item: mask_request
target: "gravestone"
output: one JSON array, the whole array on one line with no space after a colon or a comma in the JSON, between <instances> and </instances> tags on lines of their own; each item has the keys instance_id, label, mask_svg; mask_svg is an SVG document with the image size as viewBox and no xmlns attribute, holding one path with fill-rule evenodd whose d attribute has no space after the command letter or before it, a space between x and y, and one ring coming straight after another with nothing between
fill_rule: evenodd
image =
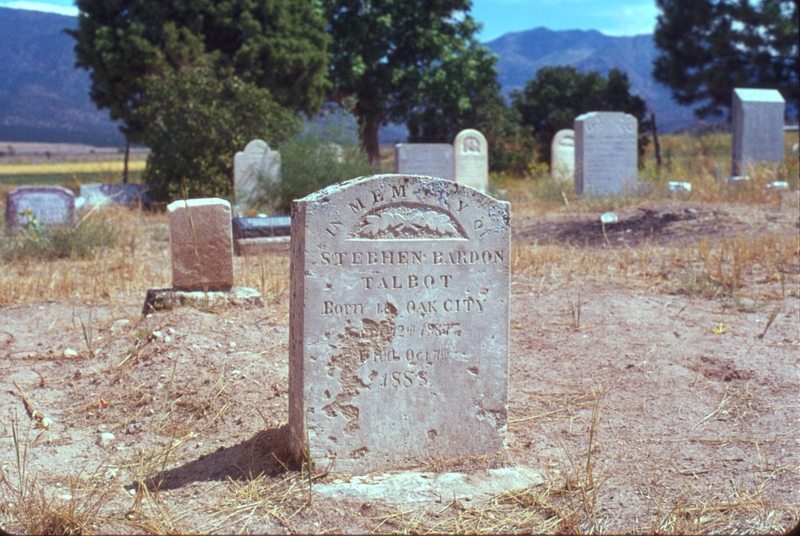
<instances>
[{"instance_id":1,"label":"gravestone","mask_svg":"<svg viewBox=\"0 0 800 536\"><path fill-rule=\"evenodd\" d=\"M127 206L132 206L136 204L140 204L144 205L150 202L149 198L146 193L150 185L131 183L93 183L80 185L80 196L85 199L85 205L90 207L95 206L104 206L113 204Z\"/></svg>"},{"instance_id":2,"label":"gravestone","mask_svg":"<svg viewBox=\"0 0 800 536\"><path fill-rule=\"evenodd\" d=\"M236 153L234 159L234 184L236 203L246 210L253 206L265 193L264 189L265 183L278 183L281 179L281 158L279 152L271 150L265 141L258 139L249 142L244 150Z\"/></svg>"},{"instance_id":3,"label":"gravestone","mask_svg":"<svg viewBox=\"0 0 800 536\"><path fill-rule=\"evenodd\" d=\"M577 117L574 122L575 142L575 190L578 195L610 196L633 192L637 189L637 140L638 122L634 116L620 112L591 112Z\"/></svg>"},{"instance_id":4,"label":"gravestone","mask_svg":"<svg viewBox=\"0 0 800 536\"><path fill-rule=\"evenodd\" d=\"M784 158L784 138L783 129L785 102L779 91L772 89L751 89L737 88L733 91L732 114L733 131L732 152L732 175L736 176L745 175L749 166L757 165L762 162L777 162Z\"/></svg>"},{"instance_id":5,"label":"gravestone","mask_svg":"<svg viewBox=\"0 0 800 536\"><path fill-rule=\"evenodd\" d=\"M233 218L232 222L234 242L234 250L237 255L256 255L264 253L272 253L280 251L288 251L290 239L291 221L290 216L275 216L273 217L247 217Z\"/></svg>"},{"instance_id":6,"label":"gravestone","mask_svg":"<svg viewBox=\"0 0 800 536\"><path fill-rule=\"evenodd\" d=\"M233 218L232 223L233 239L242 239L284 236L289 236L291 228L291 218L288 216L275 216L271 217L241 217Z\"/></svg>"},{"instance_id":7,"label":"gravestone","mask_svg":"<svg viewBox=\"0 0 800 536\"><path fill-rule=\"evenodd\" d=\"M456 136L453 149L455 162L454 179L457 183L474 188L485 193L488 186L488 145L484 136L480 131L473 129L467 129L462 131Z\"/></svg>"},{"instance_id":8,"label":"gravestone","mask_svg":"<svg viewBox=\"0 0 800 536\"><path fill-rule=\"evenodd\" d=\"M294 456L304 458L307 436L311 459L322 469L333 461L333 469L357 474L416 465L428 459L497 453L504 448L507 417L510 257L510 205L458 184L435 178L397 175L381 175L348 181L292 202L290 332L289 416Z\"/></svg>"},{"instance_id":9,"label":"gravestone","mask_svg":"<svg viewBox=\"0 0 800 536\"><path fill-rule=\"evenodd\" d=\"M454 177L453 145L445 144L395 144L395 172L399 174L408 174L429 176L452 181Z\"/></svg>"},{"instance_id":10,"label":"gravestone","mask_svg":"<svg viewBox=\"0 0 800 536\"><path fill-rule=\"evenodd\" d=\"M174 201L167 206L170 237L170 244L173 290L208 291L229 290L233 285L233 251L232 244L231 211L229 202L216 198L206 198Z\"/></svg>"},{"instance_id":11,"label":"gravestone","mask_svg":"<svg viewBox=\"0 0 800 536\"><path fill-rule=\"evenodd\" d=\"M30 209L31 214L41 225L56 225L60 224L73 225L75 221L75 194L70 190L60 186L21 186L12 190L7 194L6 213L6 225L10 228L23 228L30 220L29 216L19 214Z\"/></svg>"},{"instance_id":12,"label":"gravestone","mask_svg":"<svg viewBox=\"0 0 800 536\"><path fill-rule=\"evenodd\" d=\"M557 132L551 144L551 175L556 178L563 180L570 180L574 179L575 165L575 132L571 129L564 129Z\"/></svg>"}]
</instances>

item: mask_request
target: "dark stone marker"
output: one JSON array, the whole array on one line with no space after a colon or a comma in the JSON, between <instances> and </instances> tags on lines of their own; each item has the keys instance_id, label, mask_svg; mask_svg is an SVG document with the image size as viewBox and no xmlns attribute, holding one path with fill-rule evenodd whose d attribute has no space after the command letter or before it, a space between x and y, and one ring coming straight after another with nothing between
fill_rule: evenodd
<instances>
[{"instance_id":1,"label":"dark stone marker","mask_svg":"<svg viewBox=\"0 0 800 536\"><path fill-rule=\"evenodd\" d=\"M277 216L275 217L241 217L233 218L232 223L233 236L234 240L243 239L286 236L290 236L291 232L291 216Z\"/></svg>"}]
</instances>

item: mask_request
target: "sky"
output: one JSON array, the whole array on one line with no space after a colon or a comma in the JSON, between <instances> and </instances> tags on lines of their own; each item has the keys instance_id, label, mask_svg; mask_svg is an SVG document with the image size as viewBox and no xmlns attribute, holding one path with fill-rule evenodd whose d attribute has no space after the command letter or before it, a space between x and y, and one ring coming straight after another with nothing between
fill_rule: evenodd
<instances>
[{"instance_id":1,"label":"sky","mask_svg":"<svg viewBox=\"0 0 800 536\"><path fill-rule=\"evenodd\" d=\"M624 36L653 33L658 12L654 0L474 0L471 15L484 26L477 38L482 42L490 41L506 33L527 30L543 26L552 30L597 30L607 35ZM72 0L41 0L37 1L15 0L0 0L0 7L37 10L77 16L77 11Z\"/></svg>"}]
</instances>

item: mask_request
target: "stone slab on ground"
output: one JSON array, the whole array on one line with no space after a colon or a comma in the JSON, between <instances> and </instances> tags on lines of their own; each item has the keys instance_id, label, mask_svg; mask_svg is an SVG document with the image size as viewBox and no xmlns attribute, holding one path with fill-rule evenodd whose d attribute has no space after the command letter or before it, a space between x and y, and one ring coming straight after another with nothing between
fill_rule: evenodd
<instances>
[{"instance_id":1,"label":"stone slab on ground","mask_svg":"<svg viewBox=\"0 0 800 536\"><path fill-rule=\"evenodd\" d=\"M427 459L492 454L504 451L507 407L510 251L510 205L453 182L429 177L378 174L332 186L292 203L289 422L294 438L294 456L302 458L307 429L312 457L322 468L333 461L332 470L356 474L417 466Z\"/></svg>"},{"instance_id":2,"label":"stone slab on ground","mask_svg":"<svg viewBox=\"0 0 800 536\"><path fill-rule=\"evenodd\" d=\"M436 502L446 504L454 499L481 502L487 500L492 496L508 490L526 488L540 484L544 481L541 475L532 469L521 467L508 467L486 470L470 474L457 472L436 473L432 472L414 472L392 473L351 477L348 482L342 480L327 484L314 484L313 491L318 494L337 499L367 501L384 501L390 504L399 504L429 502Z\"/></svg>"},{"instance_id":3,"label":"stone slab on ground","mask_svg":"<svg viewBox=\"0 0 800 536\"><path fill-rule=\"evenodd\" d=\"M130 206L138 204L145 205L149 204L150 200L146 193L151 185L134 183L92 183L80 185L80 195L85 201L85 206L90 207L97 206L114 205Z\"/></svg>"},{"instance_id":4,"label":"stone slab on ground","mask_svg":"<svg viewBox=\"0 0 800 536\"><path fill-rule=\"evenodd\" d=\"M207 292L174 290L170 288L148 288L142 312L143 315L158 311L167 310L180 306L186 306L198 308L213 308L226 305L249 307L264 307L264 302L260 293L254 289L247 287L233 287L227 291L211 291Z\"/></svg>"},{"instance_id":5,"label":"stone slab on ground","mask_svg":"<svg viewBox=\"0 0 800 536\"><path fill-rule=\"evenodd\" d=\"M273 216L271 217L234 217L232 221L232 229L234 239L242 239L271 237L282 236L289 236L291 231L291 216Z\"/></svg>"},{"instance_id":6,"label":"stone slab on ground","mask_svg":"<svg viewBox=\"0 0 800 536\"><path fill-rule=\"evenodd\" d=\"M174 201L167 206L170 238L170 246L173 288L177 290L201 291L228 290L234 285L231 210L229 202L218 198L206 198Z\"/></svg>"},{"instance_id":7,"label":"stone slab on ground","mask_svg":"<svg viewBox=\"0 0 800 536\"><path fill-rule=\"evenodd\" d=\"M449 144L395 144L395 174L410 174L434 177L454 181L454 167L453 146Z\"/></svg>"},{"instance_id":8,"label":"stone slab on ground","mask_svg":"<svg viewBox=\"0 0 800 536\"><path fill-rule=\"evenodd\" d=\"M38 223L44 225L73 225L75 221L75 194L70 190L60 186L20 186L8 192L6 206L6 225L10 228L23 228L29 221L29 216L19 214L29 210Z\"/></svg>"},{"instance_id":9,"label":"stone slab on ground","mask_svg":"<svg viewBox=\"0 0 800 536\"><path fill-rule=\"evenodd\" d=\"M290 247L290 236L278 236L276 237L248 238L238 239L234 241L235 252L237 256L256 256L262 254L281 252L288 252Z\"/></svg>"}]
</instances>

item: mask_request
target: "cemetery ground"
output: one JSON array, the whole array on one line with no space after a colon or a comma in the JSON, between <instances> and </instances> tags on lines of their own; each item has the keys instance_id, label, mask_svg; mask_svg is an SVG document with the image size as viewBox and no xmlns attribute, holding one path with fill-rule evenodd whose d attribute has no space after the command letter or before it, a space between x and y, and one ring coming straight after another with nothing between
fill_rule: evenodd
<instances>
[{"instance_id":1,"label":"cemetery ground","mask_svg":"<svg viewBox=\"0 0 800 536\"><path fill-rule=\"evenodd\" d=\"M491 468L528 467L542 478L529 486L493 494L449 495L418 503L388 492L383 497L337 498L321 491L350 477L318 466L312 474L291 463L287 451L289 260L287 253L235 259L235 282L261 291L265 307L179 308L141 317L146 289L170 284L168 233L165 214L111 209L92 214L117 233L116 245L91 258L43 261L26 258L0 264L0 524L10 533L364 532L637 532L642 533L785 532L800 520L800 449L797 442L800 305L797 158L790 156L777 177L758 171L748 183L729 186L714 180L713 165L729 166L729 159L712 138L665 137L670 163L648 197L578 200L565 183L498 178L493 185L512 201L512 259L508 445L505 455L447 460L433 452L414 469L432 473L463 472L479 483ZM666 195L666 180L691 181L691 194ZM789 180L792 191L766 190L765 185L775 180ZM618 223L600 225L599 214L614 210Z\"/></svg>"}]
</instances>

